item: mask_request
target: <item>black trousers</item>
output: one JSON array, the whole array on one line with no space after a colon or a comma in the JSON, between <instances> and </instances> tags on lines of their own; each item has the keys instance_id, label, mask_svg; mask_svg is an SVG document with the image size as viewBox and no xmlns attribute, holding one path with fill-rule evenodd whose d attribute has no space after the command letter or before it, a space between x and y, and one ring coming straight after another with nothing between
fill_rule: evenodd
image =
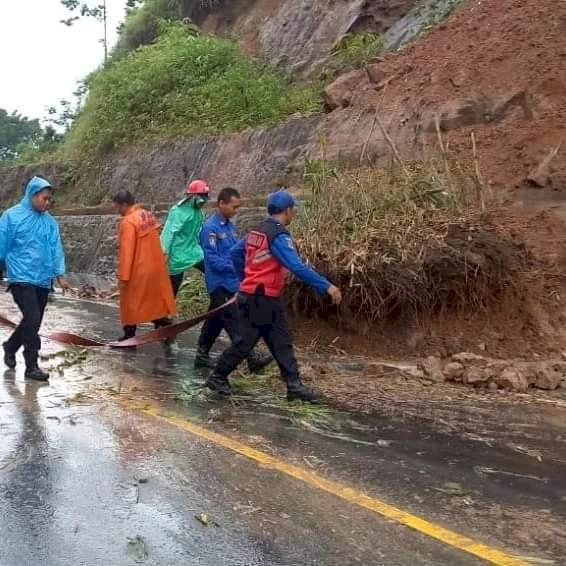
<instances>
[{"instance_id":1,"label":"black trousers","mask_svg":"<svg viewBox=\"0 0 566 566\"><path fill-rule=\"evenodd\" d=\"M232 304L213 317L205 321L200 334L198 342L199 351L208 353L223 330L226 330L232 343L237 342L241 336L241 326L242 328L240 313L237 304ZM210 294L209 312L221 306L231 299L233 295L222 288Z\"/></svg>"},{"instance_id":2,"label":"black trousers","mask_svg":"<svg viewBox=\"0 0 566 566\"><path fill-rule=\"evenodd\" d=\"M41 347L41 340L39 336L39 331L43 318L50 290L45 288L39 287L29 284L13 284L9 288L17 305L23 316L22 320L11 336L5 344L7 351L14 354L23 346L26 366L31 369L37 367L37 362L39 351Z\"/></svg>"},{"instance_id":3,"label":"black trousers","mask_svg":"<svg viewBox=\"0 0 566 566\"><path fill-rule=\"evenodd\" d=\"M241 335L221 356L214 371L214 375L225 378L250 354L260 338L264 339L281 372L283 378L287 384L295 382L299 379L299 370L289 329L284 302L280 299L271 298L261 295L253 295L241 294L239 298L239 305L241 321Z\"/></svg>"},{"instance_id":4,"label":"black trousers","mask_svg":"<svg viewBox=\"0 0 566 566\"><path fill-rule=\"evenodd\" d=\"M174 296L176 297L183 281L184 276L184 272L174 275L170 275L170 278L173 289ZM203 274L205 270L204 265L204 261L201 261L193 267L198 270Z\"/></svg>"}]
</instances>

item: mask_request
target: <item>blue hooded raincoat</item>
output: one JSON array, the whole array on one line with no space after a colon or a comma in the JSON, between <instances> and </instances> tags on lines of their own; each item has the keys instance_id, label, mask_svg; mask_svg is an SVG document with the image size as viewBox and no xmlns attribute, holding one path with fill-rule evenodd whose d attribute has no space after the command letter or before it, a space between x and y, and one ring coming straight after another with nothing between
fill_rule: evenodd
<instances>
[{"instance_id":1,"label":"blue hooded raincoat","mask_svg":"<svg viewBox=\"0 0 566 566\"><path fill-rule=\"evenodd\" d=\"M32 205L32 197L44 189L51 186L49 182L39 177L33 177L26 186L24 198L16 205L4 212L0 218L0 262L4 262L9 283L26 283L45 288L52 288L53 279L65 275L65 259L58 225L54 218L47 212L41 213L36 211Z\"/></svg>"}]
</instances>

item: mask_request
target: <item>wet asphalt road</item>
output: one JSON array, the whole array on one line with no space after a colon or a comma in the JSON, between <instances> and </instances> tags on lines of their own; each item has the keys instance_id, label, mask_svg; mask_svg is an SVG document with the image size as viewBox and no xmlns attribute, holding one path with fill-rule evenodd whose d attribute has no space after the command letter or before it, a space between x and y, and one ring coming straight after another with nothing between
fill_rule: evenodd
<instances>
[{"instance_id":1,"label":"wet asphalt road","mask_svg":"<svg viewBox=\"0 0 566 566\"><path fill-rule=\"evenodd\" d=\"M238 565L479 564L483 561L339 498L256 463L136 409L146 403L159 407L163 414L182 416L252 447L336 481L508 553L538 559L538 563L566 564L566 463L558 458L539 460L501 447L445 435L412 423L334 413L326 426L291 421L283 408L249 398L230 403L187 398L180 394L203 378L191 369L196 330L183 336L178 353L168 355L157 345L126 353L105 351L90 354L84 362L66 368L47 385L24 382L20 370L0 375L0 566L54 565ZM115 307L57 300L50 305L45 326L111 338L118 332ZM0 298L0 310L13 315L15 311L8 296ZM46 352L58 352L62 347L46 343ZM565 440L557 437L555 454L559 454ZM61 361L60 356L47 363L53 366Z\"/></svg>"}]
</instances>

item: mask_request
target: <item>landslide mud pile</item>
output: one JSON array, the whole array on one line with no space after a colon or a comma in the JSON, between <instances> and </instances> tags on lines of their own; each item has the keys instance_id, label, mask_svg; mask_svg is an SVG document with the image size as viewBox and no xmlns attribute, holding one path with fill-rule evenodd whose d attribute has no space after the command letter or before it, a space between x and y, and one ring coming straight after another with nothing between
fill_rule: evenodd
<instances>
[{"instance_id":1,"label":"landslide mud pile","mask_svg":"<svg viewBox=\"0 0 566 566\"><path fill-rule=\"evenodd\" d=\"M344 91L341 104L347 111L339 109L332 113L343 118L357 111L368 112L367 118L357 117L359 125L371 120L369 114L377 107L391 134L403 153L410 156L422 142L427 143L435 133L437 115L441 130L449 135L450 147L461 157L471 157L470 132L475 131L482 170L487 180L507 188L524 183L530 172L540 164L553 148L566 140L566 3L552 0L468 0L444 23L399 54L388 55L346 80L339 78ZM553 161L548 183L558 189L566 188L566 150L564 146ZM335 119L334 129L338 133L342 128ZM378 157L382 146L376 144Z\"/></svg>"}]
</instances>

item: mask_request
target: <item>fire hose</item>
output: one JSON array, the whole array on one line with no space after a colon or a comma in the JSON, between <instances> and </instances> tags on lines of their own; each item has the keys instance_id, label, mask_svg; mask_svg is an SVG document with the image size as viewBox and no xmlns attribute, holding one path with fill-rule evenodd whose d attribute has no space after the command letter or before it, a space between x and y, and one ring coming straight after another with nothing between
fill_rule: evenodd
<instances>
[{"instance_id":1,"label":"fire hose","mask_svg":"<svg viewBox=\"0 0 566 566\"><path fill-rule=\"evenodd\" d=\"M47 334L39 334L44 338L64 344L85 347L95 347L128 348L150 344L174 338L179 334L213 317L224 309L236 302L237 297L235 296L219 307L197 316L183 321L166 326L161 327L153 331L121 341L113 341L109 342L88 338L67 332L51 332ZM12 328L16 328L17 324L0 314L0 324Z\"/></svg>"}]
</instances>

